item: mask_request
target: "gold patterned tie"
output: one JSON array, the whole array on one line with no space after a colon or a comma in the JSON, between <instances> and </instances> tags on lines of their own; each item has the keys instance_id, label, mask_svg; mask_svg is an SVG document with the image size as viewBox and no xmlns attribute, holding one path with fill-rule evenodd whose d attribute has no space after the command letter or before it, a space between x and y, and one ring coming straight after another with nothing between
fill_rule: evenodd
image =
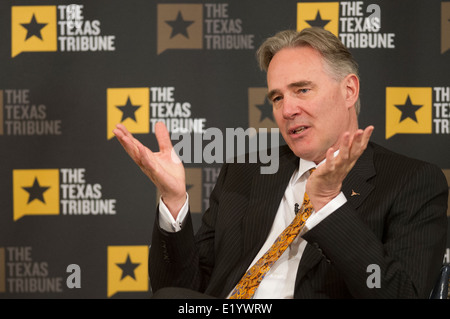
<instances>
[{"instance_id":1,"label":"gold patterned tie","mask_svg":"<svg viewBox=\"0 0 450 319\"><path fill-rule=\"evenodd\" d=\"M234 289L229 299L251 299L262 280L271 267L279 258L300 232L300 231L304 226L306 221L312 213L313 209L309 199L309 196L305 193L302 205L299 211L289 226L280 234L271 247L246 273L241 279ZM311 174L315 169L314 168L310 170Z\"/></svg>"}]
</instances>

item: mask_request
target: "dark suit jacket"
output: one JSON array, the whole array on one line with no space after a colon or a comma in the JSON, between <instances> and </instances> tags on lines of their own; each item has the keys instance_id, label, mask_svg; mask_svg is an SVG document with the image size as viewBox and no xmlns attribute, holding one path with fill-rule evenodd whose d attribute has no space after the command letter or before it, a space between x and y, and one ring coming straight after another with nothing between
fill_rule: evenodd
<instances>
[{"instance_id":1,"label":"dark suit jacket","mask_svg":"<svg viewBox=\"0 0 450 319\"><path fill-rule=\"evenodd\" d=\"M448 186L441 170L433 165L396 154L370 142L368 147L344 181L342 190L347 198L347 203L305 234L304 239L308 242L297 271L294 298L427 298L437 277L443 258L446 243ZM149 258L149 271L151 284L154 291L167 286L187 287L220 298L225 298L241 278L266 239L288 182L297 166L299 159L284 145L280 150L280 165L277 174L260 175L260 164L224 164L210 199L210 208L205 212L199 232L194 236L190 214L181 232L168 233L160 229L156 218ZM381 288L368 288L367 281L374 272L368 265L380 266ZM358 194L352 197L352 190Z\"/></svg>"}]
</instances>

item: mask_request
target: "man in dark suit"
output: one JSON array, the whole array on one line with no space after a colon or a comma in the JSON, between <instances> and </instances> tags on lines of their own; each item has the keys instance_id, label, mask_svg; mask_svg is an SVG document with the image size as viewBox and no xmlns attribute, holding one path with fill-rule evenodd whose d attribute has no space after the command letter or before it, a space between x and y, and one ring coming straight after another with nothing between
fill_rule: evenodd
<instances>
[{"instance_id":1,"label":"man in dark suit","mask_svg":"<svg viewBox=\"0 0 450 319\"><path fill-rule=\"evenodd\" d=\"M163 297L178 296L195 297L194 291L221 298L230 297L246 271L256 263L295 216L294 208L306 192L314 209L300 233L268 271L255 291L255 298L427 298L436 279L442 262L446 242L448 186L439 167L393 153L369 141L373 128L359 129L357 118L359 110L359 82L357 66L350 53L335 36L325 30L312 28L301 32L289 31L281 32L266 41L258 51L260 66L267 71L268 97L273 102L273 113L287 146L280 147L279 170L274 174L261 175L259 163L225 164L222 168L198 233L193 233L185 185L183 164L173 160L173 150L167 130L160 122L155 129L161 152L154 153L140 143L120 124L114 132L129 154L159 189L161 198L153 233L149 269L152 286L155 291L165 287L180 287L189 289L163 290Z\"/></svg>"}]
</instances>

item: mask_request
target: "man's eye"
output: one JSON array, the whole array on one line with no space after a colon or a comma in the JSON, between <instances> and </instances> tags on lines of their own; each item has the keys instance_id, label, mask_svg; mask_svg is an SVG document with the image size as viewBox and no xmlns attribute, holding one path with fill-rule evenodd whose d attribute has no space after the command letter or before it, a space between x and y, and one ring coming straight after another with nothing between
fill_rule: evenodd
<instances>
[{"instance_id":1,"label":"man's eye","mask_svg":"<svg viewBox=\"0 0 450 319\"><path fill-rule=\"evenodd\" d=\"M272 102L275 103L281 100L283 98L281 96L277 96L273 98L272 97Z\"/></svg>"},{"instance_id":2,"label":"man's eye","mask_svg":"<svg viewBox=\"0 0 450 319\"><path fill-rule=\"evenodd\" d=\"M311 89L304 88L302 89L301 90L300 88L299 93L303 93L304 94L309 92L310 90Z\"/></svg>"}]
</instances>

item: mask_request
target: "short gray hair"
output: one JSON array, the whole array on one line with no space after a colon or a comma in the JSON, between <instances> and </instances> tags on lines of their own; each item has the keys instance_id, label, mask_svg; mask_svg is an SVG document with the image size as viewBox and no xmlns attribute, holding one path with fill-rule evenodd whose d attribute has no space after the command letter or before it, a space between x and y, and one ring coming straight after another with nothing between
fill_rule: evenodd
<instances>
[{"instance_id":1,"label":"short gray hair","mask_svg":"<svg viewBox=\"0 0 450 319\"><path fill-rule=\"evenodd\" d=\"M308 46L318 51L323 57L325 64L325 68L333 78L339 81L349 74L355 74L359 78L358 65L350 52L335 35L328 31L320 28L307 28L299 32L292 30L287 30L279 32L265 41L256 52L260 68L267 72L270 62L275 54L283 48L288 48ZM360 101L359 96L355 106L356 113L359 114L360 110Z\"/></svg>"}]
</instances>

